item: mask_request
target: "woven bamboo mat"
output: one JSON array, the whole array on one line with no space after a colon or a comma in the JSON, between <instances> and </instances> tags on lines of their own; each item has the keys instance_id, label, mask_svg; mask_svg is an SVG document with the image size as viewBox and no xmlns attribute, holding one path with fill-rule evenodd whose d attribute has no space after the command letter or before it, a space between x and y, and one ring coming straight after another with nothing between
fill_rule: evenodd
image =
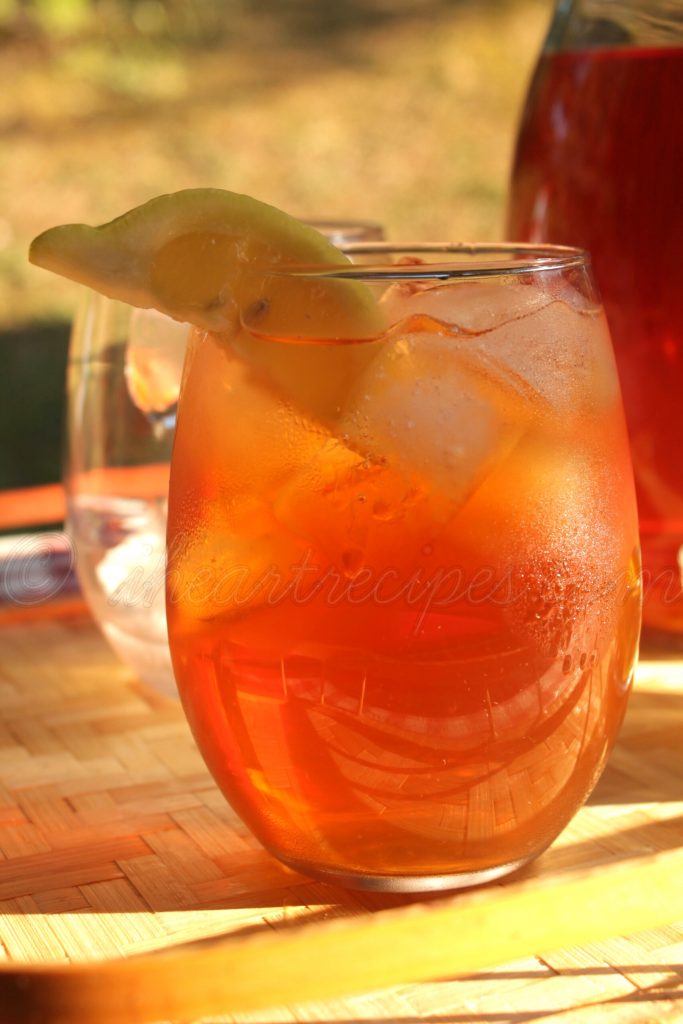
<instances>
[{"instance_id":1,"label":"woven bamboo mat","mask_svg":"<svg viewBox=\"0 0 683 1024\"><path fill-rule=\"evenodd\" d=\"M407 898L354 893L309 881L278 864L253 840L216 791L193 744L178 705L145 689L117 661L86 616L75 614L69 617L6 623L0 627L0 957L6 961L68 964L146 952L183 941L234 933L278 932L293 922L364 916L412 902ZM683 921L507 964L460 979L408 985L360 996L251 1014L210 1019L271 1024L278 1021L368 1022L377 1020L413 1024L424 1019L439 1024L509 1024L552 1019L567 1024L640 1024L683 1019ZM558 879L580 866L598 872L617 861L683 846L683 661L642 662L622 735L596 793L555 845L525 873L527 878Z\"/></svg>"}]
</instances>

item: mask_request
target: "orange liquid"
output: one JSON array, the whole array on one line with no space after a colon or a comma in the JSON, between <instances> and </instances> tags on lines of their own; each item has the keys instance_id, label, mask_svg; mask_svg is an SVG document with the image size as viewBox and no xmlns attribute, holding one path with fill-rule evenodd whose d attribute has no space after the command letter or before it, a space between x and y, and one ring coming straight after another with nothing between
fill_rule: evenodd
<instances>
[{"instance_id":1,"label":"orange liquid","mask_svg":"<svg viewBox=\"0 0 683 1024\"><path fill-rule=\"evenodd\" d=\"M231 401L211 401L205 382L233 372L219 344L208 337L196 347L180 410L170 498L169 633L180 694L198 745L221 790L257 837L280 858L307 871L344 880L470 876L527 861L555 837L585 799L600 773L623 716L638 633L637 531L626 439L618 400L582 406L572 415L532 421L471 494L451 507L432 476L398 469L388 460L362 460L329 440L328 431L296 423L296 434L287 434L288 408L279 416L230 390Z\"/></svg>"}]
</instances>

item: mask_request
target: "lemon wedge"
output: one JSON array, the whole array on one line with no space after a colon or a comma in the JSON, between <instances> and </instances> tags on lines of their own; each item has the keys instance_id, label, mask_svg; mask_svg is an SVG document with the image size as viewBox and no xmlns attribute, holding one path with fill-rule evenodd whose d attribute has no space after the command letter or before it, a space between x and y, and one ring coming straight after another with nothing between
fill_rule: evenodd
<instances>
[{"instance_id":1,"label":"lemon wedge","mask_svg":"<svg viewBox=\"0 0 683 1024\"><path fill-rule=\"evenodd\" d=\"M283 276L277 272L286 265L346 265L350 261L319 232L280 210L247 196L218 189L200 188L160 196L99 227L71 223L48 229L32 242L29 254L30 262L134 306L157 309L175 319L217 332L234 332L242 319L255 320L260 335L284 334L291 340L353 340L375 336L381 323L377 305L367 288L356 281Z\"/></svg>"}]
</instances>

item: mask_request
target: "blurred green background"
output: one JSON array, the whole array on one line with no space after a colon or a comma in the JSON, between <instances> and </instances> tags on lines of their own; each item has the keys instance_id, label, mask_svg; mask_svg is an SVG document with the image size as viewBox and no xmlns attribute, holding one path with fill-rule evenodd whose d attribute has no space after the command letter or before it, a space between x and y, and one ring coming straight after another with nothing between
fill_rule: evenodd
<instances>
[{"instance_id":1,"label":"blurred green background","mask_svg":"<svg viewBox=\"0 0 683 1024\"><path fill-rule=\"evenodd\" d=\"M29 239L46 227L65 221L103 222L160 192L208 184L248 193L299 216L377 219L392 239L491 240L502 235L504 203L515 132L529 76L551 14L552 0L0 0L0 359L0 489L60 479L64 374L70 317L78 298L78 287L27 265Z\"/></svg>"}]
</instances>

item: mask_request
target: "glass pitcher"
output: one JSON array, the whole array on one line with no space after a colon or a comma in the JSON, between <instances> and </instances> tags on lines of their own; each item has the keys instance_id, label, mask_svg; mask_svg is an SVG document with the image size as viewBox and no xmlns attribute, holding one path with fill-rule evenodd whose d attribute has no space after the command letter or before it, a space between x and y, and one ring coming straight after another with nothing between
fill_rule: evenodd
<instances>
[{"instance_id":1,"label":"glass pitcher","mask_svg":"<svg viewBox=\"0 0 683 1024\"><path fill-rule=\"evenodd\" d=\"M530 86L516 146L507 216L508 238L578 245L590 251L613 336L629 429L639 505L645 591L644 622L647 636L683 640L683 202L681 195L683 172L683 1L669 0L559 0Z\"/></svg>"}]
</instances>

